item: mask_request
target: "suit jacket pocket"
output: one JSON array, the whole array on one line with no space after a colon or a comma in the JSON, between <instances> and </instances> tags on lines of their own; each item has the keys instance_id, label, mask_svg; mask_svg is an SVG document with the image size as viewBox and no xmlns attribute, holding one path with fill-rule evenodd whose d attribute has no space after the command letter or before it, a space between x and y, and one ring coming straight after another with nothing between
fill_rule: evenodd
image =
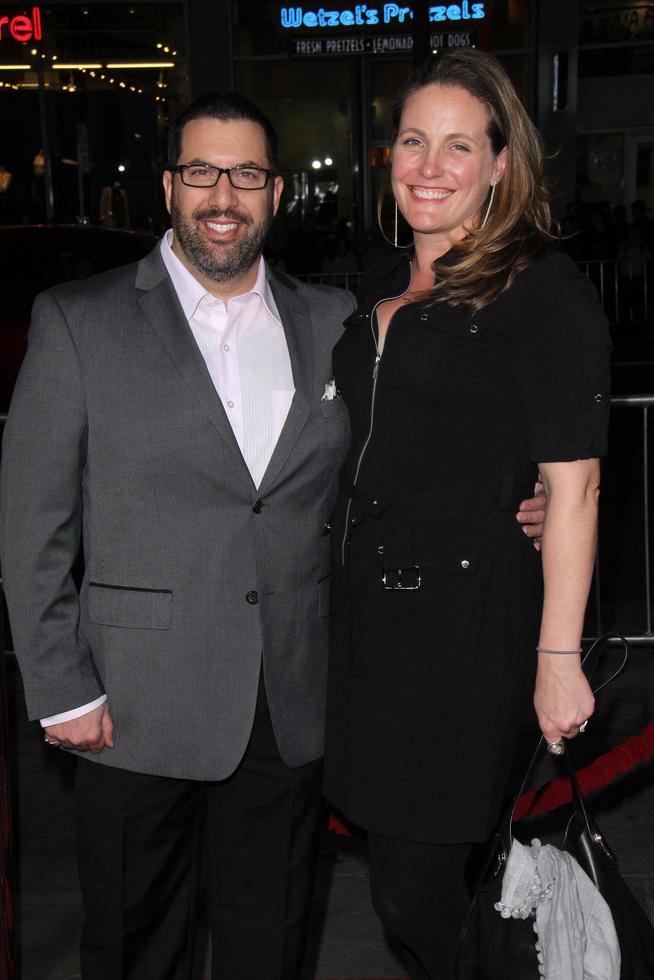
<instances>
[{"instance_id":1,"label":"suit jacket pocket","mask_svg":"<svg viewBox=\"0 0 654 980\"><path fill-rule=\"evenodd\" d=\"M172 619L172 590L152 590L140 588L126 587L93 582L88 585L88 613L90 621L97 624L124 628L165 630L170 628Z\"/></svg>"}]
</instances>

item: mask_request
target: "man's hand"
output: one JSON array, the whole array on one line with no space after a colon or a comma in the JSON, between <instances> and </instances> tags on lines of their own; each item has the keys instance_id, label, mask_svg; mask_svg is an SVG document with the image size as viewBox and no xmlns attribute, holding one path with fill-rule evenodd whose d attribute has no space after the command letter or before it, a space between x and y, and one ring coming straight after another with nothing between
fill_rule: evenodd
<instances>
[{"instance_id":1,"label":"man's hand","mask_svg":"<svg viewBox=\"0 0 654 980\"><path fill-rule=\"evenodd\" d=\"M544 523L547 507L547 499L542 482L536 482L534 489L534 497L523 501L520 505L516 518L521 525L524 534L533 539L533 544L536 550L540 550Z\"/></svg>"},{"instance_id":2,"label":"man's hand","mask_svg":"<svg viewBox=\"0 0 654 980\"><path fill-rule=\"evenodd\" d=\"M58 744L63 748L99 753L105 748L114 748L113 724L109 710L108 703L104 702L100 706L81 716L66 722L46 727L44 731L47 737L51 740L49 744Z\"/></svg>"}]
</instances>

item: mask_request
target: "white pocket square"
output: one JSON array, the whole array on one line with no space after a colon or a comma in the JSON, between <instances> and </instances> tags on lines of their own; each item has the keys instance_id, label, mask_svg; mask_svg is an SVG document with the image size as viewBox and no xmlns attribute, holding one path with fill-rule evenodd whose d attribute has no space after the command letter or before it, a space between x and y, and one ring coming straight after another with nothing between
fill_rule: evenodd
<instances>
[{"instance_id":1,"label":"white pocket square","mask_svg":"<svg viewBox=\"0 0 654 980\"><path fill-rule=\"evenodd\" d=\"M332 379L326 383L323 395L321 397L321 401L328 401L333 400L339 396L339 393L334 379Z\"/></svg>"}]
</instances>

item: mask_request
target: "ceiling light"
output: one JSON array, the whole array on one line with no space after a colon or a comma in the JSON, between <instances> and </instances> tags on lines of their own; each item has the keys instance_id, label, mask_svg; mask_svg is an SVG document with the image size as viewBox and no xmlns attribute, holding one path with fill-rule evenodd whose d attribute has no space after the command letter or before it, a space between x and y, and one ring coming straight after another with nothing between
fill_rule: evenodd
<instances>
[{"instance_id":1,"label":"ceiling light","mask_svg":"<svg viewBox=\"0 0 654 980\"><path fill-rule=\"evenodd\" d=\"M101 63L86 64L84 63L59 63L52 66L54 69L69 70L99 69L103 67Z\"/></svg>"},{"instance_id":2,"label":"ceiling light","mask_svg":"<svg viewBox=\"0 0 654 980\"><path fill-rule=\"evenodd\" d=\"M325 157L324 162L325 166L329 167L333 165L333 160L330 156L326 156L328 157Z\"/></svg>"},{"instance_id":3,"label":"ceiling light","mask_svg":"<svg viewBox=\"0 0 654 980\"><path fill-rule=\"evenodd\" d=\"M175 62L110 62L112 63L107 63L105 67L109 69L124 69L155 68L170 68L175 67ZM101 66L92 66L95 67L103 67Z\"/></svg>"},{"instance_id":4,"label":"ceiling light","mask_svg":"<svg viewBox=\"0 0 654 980\"><path fill-rule=\"evenodd\" d=\"M313 159L312 165L313 169L320 169L322 165L320 160L315 159L314 161Z\"/></svg>"},{"instance_id":5,"label":"ceiling light","mask_svg":"<svg viewBox=\"0 0 654 980\"><path fill-rule=\"evenodd\" d=\"M0 64L0 70L28 70L32 67L28 64Z\"/></svg>"}]
</instances>

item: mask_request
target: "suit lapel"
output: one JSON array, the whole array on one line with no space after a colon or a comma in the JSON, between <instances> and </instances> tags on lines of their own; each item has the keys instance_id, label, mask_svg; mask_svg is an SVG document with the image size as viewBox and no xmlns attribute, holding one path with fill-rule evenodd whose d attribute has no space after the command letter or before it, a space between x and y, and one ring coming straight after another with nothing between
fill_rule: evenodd
<instances>
[{"instance_id":1,"label":"suit lapel","mask_svg":"<svg viewBox=\"0 0 654 980\"><path fill-rule=\"evenodd\" d=\"M185 381L189 385L221 437L244 469L251 484L251 478L219 396L216 391L201 353L196 343L164 265L157 246L139 265L135 287L140 291L138 303L146 319L182 375Z\"/></svg>"},{"instance_id":2,"label":"suit lapel","mask_svg":"<svg viewBox=\"0 0 654 980\"><path fill-rule=\"evenodd\" d=\"M314 374L314 357L310 310L307 302L299 297L292 280L269 273L269 281L284 330L290 358L295 390L294 397L286 420L259 488L260 493L266 493L274 482L296 443L309 415L311 402L313 396L312 385Z\"/></svg>"}]
</instances>

